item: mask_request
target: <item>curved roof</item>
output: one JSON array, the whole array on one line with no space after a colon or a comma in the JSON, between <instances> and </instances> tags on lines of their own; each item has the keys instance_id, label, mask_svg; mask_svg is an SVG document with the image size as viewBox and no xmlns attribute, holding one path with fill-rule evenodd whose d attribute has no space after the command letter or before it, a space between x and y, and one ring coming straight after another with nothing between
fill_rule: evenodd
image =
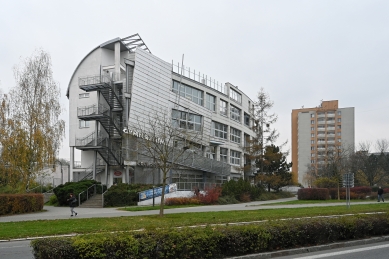
<instances>
[{"instance_id":1,"label":"curved roof","mask_svg":"<svg viewBox=\"0 0 389 259\"><path fill-rule=\"evenodd\" d=\"M126 37L122 39L118 37L101 44L90 51L80 62L74 71L70 79L66 93L66 95L69 99L70 84L75 74L75 73L83 61L93 52L97 49L100 48L104 48L112 50L114 50L115 43L119 41L121 43L120 46L120 51L124 51L128 50L130 52L134 52L138 47L142 49L151 53L150 51L138 33L133 35Z\"/></svg>"}]
</instances>

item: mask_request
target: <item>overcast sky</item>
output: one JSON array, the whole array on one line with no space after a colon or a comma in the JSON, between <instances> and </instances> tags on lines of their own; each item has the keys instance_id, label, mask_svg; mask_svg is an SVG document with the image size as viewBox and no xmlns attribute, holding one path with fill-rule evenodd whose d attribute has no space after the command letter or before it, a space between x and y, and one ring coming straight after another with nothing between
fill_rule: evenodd
<instances>
[{"instance_id":1,"label":"overcast sky","mask_svg":"<svg viewBox=\"0 0 389 259\"><path fill-rule=\"evenodd\" d=\"M290 0L222 1L145 1L40 1L0 0L0 89L6 94L15 84L12 67L18 64L21 58L30 56L37 47L51 53L54 77L61 87L61 102L64 108L63 118L67 121L68 101L65 95L71 75L79 63L93 48L111 39L139 33L153 54L167 62L178 61L185 55L184 64L221 82L229 82L237 86L253 100L262 86L274 102L274 112L278 114L279 120L275 126L280 132L280 143L289 139L289 150L291 139L291 109L317 107L321 100L339 100L340 107L355 107L355 137L356 144L362 141L374 142L378 139L388 139L389 125L389 1L329 0L294 1ZM61 158L69 159L68 139L65 137L60 154ZM65 129L68 136L68 124Z\"/></svg>"}]
</instances>

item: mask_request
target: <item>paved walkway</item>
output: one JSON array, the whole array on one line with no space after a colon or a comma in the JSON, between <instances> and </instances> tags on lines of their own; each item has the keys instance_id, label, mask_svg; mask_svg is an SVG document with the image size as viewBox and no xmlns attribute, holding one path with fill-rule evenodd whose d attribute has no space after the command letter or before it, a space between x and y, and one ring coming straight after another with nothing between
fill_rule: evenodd
<instances>
[{"instance_id":1,"label":"paved walkway","mask_svg":"<svg viewBox=\"0 0 389 259\"><path fill-rule=\"evenodd\" d=\"M70 207L64 207L44 206L44 211L35 213L13 215L9 216L0 216L0 222L16 222L21 221L44 220L69 219L72 218L89 218L112 217L134 216L151 215L159 215L159 205L156 205L156 210L134 212L118 210L117 208L75 208L78 214L76 217L70 217ZM223 211L246 210L271 209L288 208L313 207L342 206L346 206L346 203L330 203L310 204L288 205L270 205L266 206L266 204L295 200L298 198L294 197L292 198L288 198L276 200L264 201L258 201L247 203L224 205L203 206L195 207L189 207L173 209L168 209L164 210L164 214L184 213L191 212L202 212ZM350 205L362 204L377 203L375 200L370 202L354 202Z\"/></svg>"}]
</instances>

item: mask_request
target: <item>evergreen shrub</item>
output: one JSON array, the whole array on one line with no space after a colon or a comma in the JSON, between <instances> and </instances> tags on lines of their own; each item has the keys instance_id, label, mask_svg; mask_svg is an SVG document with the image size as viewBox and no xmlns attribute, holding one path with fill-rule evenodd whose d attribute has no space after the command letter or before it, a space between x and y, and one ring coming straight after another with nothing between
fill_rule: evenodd
<instances>
[{"instance_id":1,"label":"evergreen shrub","mask_svg":"<svg viewBox=\"0 0 389 259\"><path fill-rule=\"evenodd\" d=\"M69 193L73 193L78 200L79 198L78 194L84 192L81 196L81 202L87 200L87 195L85 191L90 187L94 185L95 184L99 184L101 183L94 180L82 180L84 181L74 182L68 182L64 184L62 184L53 189L53 191L57 198L59 206L69 205L67 200L69 197ZM96 186L96 191L98 194L102 194L102 190L101 186ZM89 192L88 195L93 195L94 191L94 188L90 188L88 192ZM102 186L105 187L103 191L106 190L106 186Z\"/></svg>"},{"instance_id":2,"label":"evergreen shrub","mask_svg":"<svg viewBox=\"0 0 389 259\"><path fill-rule=\"evenodd\" d=\"M246 197L241 197L242 193L243 194L247 194L250 195L250 200L257 200L260 196L263 191L263 188L256 186L253 185L248 181L241 178L239 180L235 181L236 180L231 180L227 182L225 182L222 186L222 191L221 193L222 197L227 196L233 196L236 200L241 201L241 198L245 198L246 200Z\"/></svg>"},{"instance_id":3,"label":"evergreen shrub","mask_svg":"<svg viewBox=\"0 0 389 259\"><path fill-rule=\"evenodd\" d=\"M153 188L153 185L147 184L133 184L121 183L116 185L111 186L104 195L104 207L132 206L136 205L139 200L139 192L151 189Z\"/></svg>"}]
</instances>

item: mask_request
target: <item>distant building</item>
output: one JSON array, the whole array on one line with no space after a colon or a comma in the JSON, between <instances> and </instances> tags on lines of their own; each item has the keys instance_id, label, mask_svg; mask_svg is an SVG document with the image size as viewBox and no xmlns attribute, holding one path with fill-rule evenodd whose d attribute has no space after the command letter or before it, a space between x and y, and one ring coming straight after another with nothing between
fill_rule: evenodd
<instances>
[{"instance_id":1,"label":"distant building","mask_svg":"<svg viewBox=\"0 0 389 259\"><path fill-rule=\"evenodd\" d=\"M305 187L312 184L306 176L307 171L310 167L316 170L325 164L325 158L328 151L334 150L338 150L342 148L354 147L355 138L354 107L342 108L338 108L338 100L322 101L321 105L317 107L309 108L293 109L291 114L292 126L292 160L293 164L292 169L294 173L294 180L299 182Z\"/></svg>"},{"instance_id":2,"label":"distant building","mask_svg":"<svg viewBox=\"0 0 389 259\"><path fill-rule=\"evenodd\" d=\"M157 184L162 181L159 169L153 166L153 160L138 152L136 142L140 134L131 133L131 139L128 134L131 127L137 123L138 118L143 119L153 111L168 111L174 125L202 134L202 143L196 143L198 148L194 150L186 150L190 155L188 161L180 161L179 168L169 172L168 183L177 183L178 190L192 190L196 186L202 188L208 184L219 185L228 180L243 177L243 172L237 168L245 166L246 161L242 147L248 137L253 136L251 111L253 106L252 100L237 87L229 83L222 83L193 69L164 61L152 54L138 34L123 38L116 38L97 46L86 55L75 69L68 86L67 95L69 102L69 119L70 173L71 181L78 181L87 178L96 180L108 185L121 182ZM81 150L81 162L75 161L75 149ZM132 157L128 159L123 155L130 152Z\"/></svg>"}]
</instances>

